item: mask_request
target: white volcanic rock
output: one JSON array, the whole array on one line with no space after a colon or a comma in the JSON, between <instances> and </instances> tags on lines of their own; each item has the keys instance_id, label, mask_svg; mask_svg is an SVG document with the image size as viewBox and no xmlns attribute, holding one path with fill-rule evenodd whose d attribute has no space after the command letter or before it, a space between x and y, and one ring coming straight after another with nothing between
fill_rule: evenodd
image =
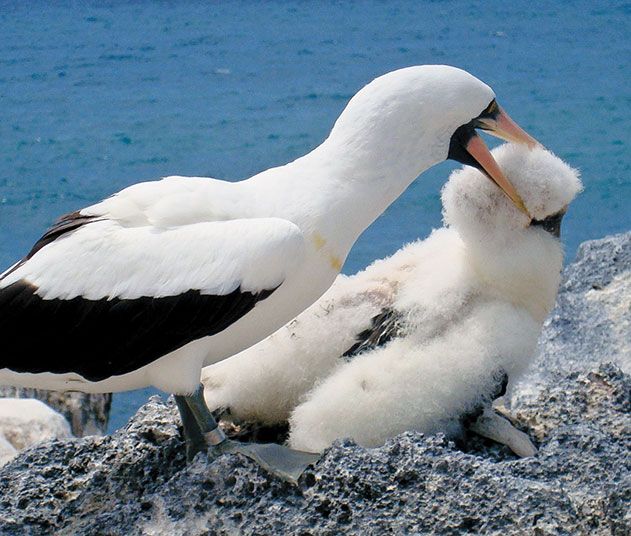
<instances>
[{"instance_id":1,"label":"white volcanic rock","mask_svg":"<svg viewBox=\"0 0 631 536\"><path fill-rule=\"evenodd\" d=\"M71 425L73 435L79 437L90 435L104 435L107 429L112 398L112 393L97 393L61 392L30 388L0 385L0 398L25 398L41 400L64 416Z\"/></svg>"},{"instance_id":2,"label":"white volcanic rock","mask_svg":"<svg viewBox=\"0 0 631 536\"><path fill-rule=\"evenodd\" d=\"M17 452L43 440L53 438L58 439L72 437L70 426L66 419L60 414L39 400L31 399L5 398L0 400L0 434Z\"/></svg>"},{"instance_id":3,"label":"white volcanic rock","mask_svg":"<svg viewBox=\"0 0 631 536\"><path fill-rule=\"evenodd\" d=\"M0 434L0 467L15 457L18 452L8 441L4 436L5 435Z\"/></svg>"}]
</instances>

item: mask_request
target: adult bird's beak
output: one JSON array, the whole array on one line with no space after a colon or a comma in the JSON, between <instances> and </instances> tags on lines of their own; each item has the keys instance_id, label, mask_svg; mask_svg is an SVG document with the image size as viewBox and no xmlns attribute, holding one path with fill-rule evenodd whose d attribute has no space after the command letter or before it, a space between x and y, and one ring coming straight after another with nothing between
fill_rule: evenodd
<instances>
[{"instance_id":1,"label":"adult bird's beak","mask_svg":"<svg viewBox=\"0 0 631 536\"><path fill-rule=\"evenodd\" d=\"M461 163L475 167L485 173L492 181L496 183L515 205L531 219L532 218L519 194L503 173L494 159L485 143L475 130L477 128L484 130L495 136L507 141L524 144L532 148L540 144L522 129L501 109L494 99L489 107L476 118L457 129L451 138L448 157Z\"/></svg>"},{"instance_id":2,"label":"adult bird's beak","mask_svg":"<svg viewBox=\"0 0 631 536\"><path fill-rule=\"evenodd\" d=\"M531 148L537 147L540 143L520 128L501 107L500 107L494 99L491 104L481 115L473 120L473 127L482 129L503 140L516 143L525 144Z\"/></svg>"}]
</instances>

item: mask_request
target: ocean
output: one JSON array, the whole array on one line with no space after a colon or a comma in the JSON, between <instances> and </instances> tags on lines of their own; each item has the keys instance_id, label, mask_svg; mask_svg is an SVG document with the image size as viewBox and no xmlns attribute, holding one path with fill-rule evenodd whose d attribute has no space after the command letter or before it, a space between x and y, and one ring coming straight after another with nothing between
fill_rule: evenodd
<instances>
[{"instance_id":1,"label":"ocean","mask_svg":"<svg viewBox=\"0 0 631 536\"><path fill-rule=\"evenodd\" d=\"M0 2L0 271L16 261L59 215L86 206L133 183L174 174L237 180L300 156L320 144L350 97L373 77L404 66L429 63L452 64L470 71L493 87L502 106L534 137L582 172L585 190L572 206L563 226L568 261L581 241L631 229L631 195L629 137L631 122L631 3L615 1L483 1L372 1L350 2ZM439 190L455 163L445 162L424 173L357 242L343 269L350 274L441 225ZM155 389L115 394L110 429L121 427Z\"/></svg>"}]
</instances>

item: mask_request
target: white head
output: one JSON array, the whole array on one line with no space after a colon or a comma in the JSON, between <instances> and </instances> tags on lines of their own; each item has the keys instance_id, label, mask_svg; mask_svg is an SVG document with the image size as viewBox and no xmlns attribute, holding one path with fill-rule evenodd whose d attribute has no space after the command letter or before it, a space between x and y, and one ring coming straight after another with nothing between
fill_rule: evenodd
<instances>
[{"instance_id":1,"label":"white head","mask_svg":"<svg viewBox=\"0 0 631 536\"><path fill-rule=\"evenodd\" d=\"M490 87L467 72L454 67L442 65L424 65L405 68L388 73L374 80L359 91L351 100L337 121L325 145L341 148L337 158L358 160L377 177L397 177L408 184L428 167L449 158L483 169L519 207L521 201L502 175L480 138L476 135L475 128L481 128L504 139L510 139L533 146L537 143L516 125L495 102L495 94Z\"/></svg>"},{"instance_id":2,"label":"white head","mask_svg":"<svg viewBox=\"0 0 631 536\"><path fill-rule=\"evenodd\" d=\"M489 283L512 293L521 301L539 301L539 316L547 314L554 301L562 263L562 248L559 237L561 219L569 204L582 189L579 173L543 147L530 149L514 144L505 144L492 151L493 156L520 195L533 219L519 210L477 169L467 167L454 171L442 191L444 223L456 229L466 245L474 262L478 264L478 271Z\"/></svg>"}]
</instances>

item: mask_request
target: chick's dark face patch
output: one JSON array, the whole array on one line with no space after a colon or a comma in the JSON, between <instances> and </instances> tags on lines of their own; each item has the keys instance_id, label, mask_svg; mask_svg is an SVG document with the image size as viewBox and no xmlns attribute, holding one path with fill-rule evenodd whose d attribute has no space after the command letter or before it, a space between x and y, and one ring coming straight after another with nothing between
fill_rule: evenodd
<instances>
[{"instance_id":1,"label":"chick's dark face patch","mask_svg":"<svg viewBox=\"0 0 631 536\"><path fill-rule=\"evenodd\" d=\"M565 214L565 211L561 211L557 213L540 220L533 219L531 222L531 226L540 227L549 233L558 238L560 238L562 220Z\"/></svg>"}]
</instances>

